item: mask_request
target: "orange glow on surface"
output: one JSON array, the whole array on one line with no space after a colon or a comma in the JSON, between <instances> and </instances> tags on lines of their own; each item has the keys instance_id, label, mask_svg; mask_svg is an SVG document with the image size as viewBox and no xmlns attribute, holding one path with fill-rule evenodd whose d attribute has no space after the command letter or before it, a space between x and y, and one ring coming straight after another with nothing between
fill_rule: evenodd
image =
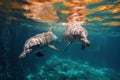
<instances>
[{"instance_id":1,"label":"orange glow on surface","mask_svg":"<svg viewBox=\"0 0 120 80\"><path fill-rule=\"evenodd\" d=\"M26 1L31 3L34 2L39 2L43 3L44 2L50 2L50 0L26 0Z\"/></svg>"},{"instance_id":2,"label":"orange glow on surface","mask_svg":"<svg viewBox=\"0 0 120 80\"><path fill-rule=\"evenodd\" d=\"M31 12L24 13L24 15L28 18L35 20L39 22L51 23L56 21L57 20L58 20L57 14L53 7L52 3L50 2L43 3L37 2L32 2L31 5L28 5L22 6L23 8L30 11Z\"/></svg>"},{"instance_id":3,"label":"orange glow on surface","mask_svg":"<svg viewBox=\"0 0 120 80\"><path fill-rule=\"evenodd\" d=\"M80 22L81 21L85 21L87 19L84 17L82 18L76 18L76 21Z\"/></svg>"},{"instance_id":4,"label":"orange glow on surface","mask_svg":"<svg viewBox=\"0 0 120 80\"><path fill-rule=\"evenodd\" d=\"M87 4L82 0L72 0L70 1L65 1L63 2L65 6L69 7L82 6Z\"/></svg>"},{"instance_id":5,"label":"orange glow on surface","mask_svg":"<svg viewBox=\"0 0 120 80\"><path fill-rule=\"evenodd\" d=\"M59 2L63 2L65 0L25 0L28 2L41 2L39 3L50 2L55 3Z\"/></svg>"},{"instance_id":6,"label":"orange glow on surface","mask_svg":"<svg viewBox=\"0 0 120 80\"><path fill-rule=\"evenodd\" d=\"M70 2L64 1L64 5L68 7L72 7L76 5Z\"/></svg>"},{"instance_id":7,"label":"orange glow on surface","mask_svg":"<svg viewBox=\"0 0 120 80\"><path fill-rule=\"evenodd\" d=\"M116 26L120 26L120 22L114 21L112 22L104 22L103 25L109 25Z\"/></svg>"},{"instance_id":8,"label":"orange glow on surface","mask_svg":"<svg viewBox=\"0 0 120 80\"><path fill-rule=\"evenodd\" d=\"M105 25L116 25L114 26L119 25L120 27L120 22L114 21L113 22L109 21L104 23L103 21L105 20L106 21L109 17L117 19L120 19L120 16L118 15L114 15L116 16L112 15L112 16L106 15L106 13L110 14L119 13L120 11L120 3L119 5L120 0L117 0L113 3L109 2L103 5L104 4L101 4L94 8L95 7L91 8L87 7L89 8L85 7L90 4L87 3L98 5L95 3L99 3L103 1L104 0L24 0L30 4L26 4L15 1L12 2L8 0L9 1L0 1L0 11L6 14L11 14L13 10L14 11L18 11L14 8L26 10L26 12L22 14L22 13L19 14L21 14L29 19L31 19L39 22L50 23L56 22L59 18L57 14L57 11L54 9L56 5L55 3L62 2L60 3L60 7L62 6L62 8L60 8L60 11L62 14L66 14L64 19L68 20L67 21L67 22L71 22L73 21L78 22L85 21L87 19L89 21L94 21L94 20L98 21L102 21L104 26ZM102 14L98 15L97 15L96 14L98 11L101 12L103 12L104 15L105 13L104 17L100 17L101 15ZM13 17L9 17L9 20L17 20L17 18ZM92 13L93 17L93 18L87 18L86 15L91 15ZM16 12L14 13L19 13L19 12L20 11ZM94 12L95 14L96 17L94 17ZM4 9L4 6L8 6L6 7ZM63 7L66 6L65 8ZM64 9L66 10L61 10ZM13 14L12 16L14 16Z\"/></svg>"},{"instance_id":9,"label":"orange glow on surface","mask_svg":"<svg viewBox=\"0 0 120 80\"><path fill-rule=\"evenodd\" d=\"M61 10L61 13L65 14L69 14L71 12L68 10Z\"/></svg>"},{"instance_id":10,"label":"orange glow on surface","mask_svg":"<svg viewBox=\"0 0 120 80\"><path fill-rule=\"evenodd\" d=\"M120 18L120 14L119 16L114 16L114 18Z\"/></svg>"},{"instance_id":11,"label":"orange glow on surface","mask_svg":"<svg viewBox=\"0 0 120 80\"><path fill-rule=\"evenodd\" d=\"M112 8L114 6L111 4L109 5L103 5L96 8L94 8L88 11L92 12L95 12L107 10Z\"/></svg>"},{"instance_id":12,"label":"orange glow on surface","mask_svg":"<svg viewBox=\"0 0 120 80\"><path fill-rule=\"evenodd\" d=\"M116 13L120 12L120 5L119 5L114 8L110 10L108 11L112 13Z\"/></svg>"},{"instance_id":13,"label":"orange glow on surface","mask_svg":"<svg viewBox=\"0 0 120 80\"><path fill-rule=\"evenodd\" d=\"M86 2L85 4L84 0L67 0L69 1L65 1L63 2L66 7L67 5L68 9L66 10L62 10L61 13L66 14L68 14L67 18L67 22L80 22L85 20L86 18L85 19L86 13L86 9L85 11L86 7Z\"/></svg>"},{"instance_id":14,"label":"orange glow on surface","mask_svg":"<svg viewBox=\"0 0 120 80\"><path fill-rule=\"evenodd\" d=\"M80 7L76 6L76 7L69 8L69 13L72 14L77 12L78 13L83 13L85 11L86 7L84 6Z\"/></svg>"},{"instance_id":15,"label":"orange glow on surface","mask_svg":"<svg viewBox=\"0 0 120 80\"><path fill-rule=\"evenodd\" d=\"M97 10L100 11L106 10L112 8L114 6L112 5L105 5L98 7Z\"/></svg>"},{"instance_id":16,"label":"orange glow on surface","mask_svg":"<svg viewBox=\"0 0 120 80\"><path fill-rule=\"evenodd\" d=\"M103 1L101 0L83 0L87 3L97 3Z\"/></svg>"},{"instance_id":17,"label":"orange glow on surface","mask_svg":"<svg viewBox=\"0 0 120 80\"><path fill-rule=\"evenodd\" d=\"M97 17L93 18L87 18L88 21L97 20L97 21L101 21L104 20L100 17Z\"/></svg>"},{"instance_id":18,"label":"orange glow on surface","mask_svg":"<svg viewBox=\"0 0 120 80\"><path fill-rule=\"evenodd\" d=\"M92 14L93 13L92 10L85 9L83 12L83 14L88 15L88 14Z\"/></svg>"},{"instance_id":19,"label":"orange glow on surface","mask_svg":"<svg viewBox=\"0 0 120 80\"><path fill-rule=\"evenodd\" d=\"M55 3L59 2L63 2L65 0L50 0L51 2Z\"/></svg>"}]
</instances>

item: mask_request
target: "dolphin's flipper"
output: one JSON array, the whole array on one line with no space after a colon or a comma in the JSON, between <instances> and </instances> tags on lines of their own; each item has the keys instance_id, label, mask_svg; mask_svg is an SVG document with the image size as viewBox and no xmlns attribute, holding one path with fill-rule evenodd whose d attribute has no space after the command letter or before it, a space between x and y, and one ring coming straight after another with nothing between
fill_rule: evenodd
<instances>
[{"instance_id":1,"label":"dolphin's flipper","mask_svg":"<svg viewBox=\"0 0 120 80\"><path fill-rule=\"evenodd\" d=\"M83 43L81 46L81 50L84 50L85 49L85 45Z\"/></svg>"},{"instance_id":2,"label":"dolphin's flipper","mask_svg":"<svg viewBox=\"0 0 120 80\"><path fill-rule=\"evenodd\" d=\"M39 53L36 53L36 56L40 57L44 56L41 52L37 52Z\"/></svg>"},{"instance_id":3,"label":"dolphin's flipper","mask_svg":"<svg viewBox=\"0 0 120 80\"><path fill-rule=\"evenodd\" d=\"M65 51L67 51L68 47L71 45L72 41L68 42L68 43L65 48Z\"/></svg>"},{"instance_id":4,"label":"dolphin's flipper","mask_svg":"<svg viewBox=\"0 0 120 80\"><path fill-rule=\"evenodd\" d=\"M50 45L49 43L48 47L51 48L55 50L60 50L57 48L53 45Z\"/></svg>"}]
</instances>

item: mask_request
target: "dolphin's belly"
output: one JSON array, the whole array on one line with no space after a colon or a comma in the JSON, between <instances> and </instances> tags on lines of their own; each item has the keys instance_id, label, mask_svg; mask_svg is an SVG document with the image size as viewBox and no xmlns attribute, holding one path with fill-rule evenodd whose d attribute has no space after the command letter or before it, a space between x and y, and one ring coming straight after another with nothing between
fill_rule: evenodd
<instances>
[{"instance_id":1,"label":"dolphin's belly","mask_svg":"<svg viewBox=\"0 0 120 80\"><path fill-rule=\"evenodd\" d=\"M76 35L66 35L64 36L65 40L69 41L73 41L71 42L75 41L79 41L81 37L82 36Z\"/></svg>"}]
</instances>

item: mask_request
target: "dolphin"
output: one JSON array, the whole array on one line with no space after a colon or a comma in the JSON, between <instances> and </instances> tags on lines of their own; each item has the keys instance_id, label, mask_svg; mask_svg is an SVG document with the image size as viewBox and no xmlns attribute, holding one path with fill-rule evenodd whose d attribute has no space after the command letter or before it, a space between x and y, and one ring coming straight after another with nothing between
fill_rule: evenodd
<instances>
[{"instance_id":1,"label":"dolphin","mask_svg":"<svg viewBox=\"0 0 120 80\"><path fill-rule=\"evenodd\" d=\"M38 34L32 37L25 42L24 46L24 50L23 51L19 56L19 58L23 58L27 55L33 53L37 54L35 55L41 57L44 55L39 51L42 49L47 47L51 48L55 50L60 50L53 45L53 44L57 42L57 37L53 32L53 28L49 28L51 29L47 32L44 32L40 34Z\"/></svg>"},{"instance_id":2,"label":"dolphin","mask_svg":"<svg viewBox=\"0 0 120 80\"><path fill-rule=\"evenodd\" d=\"M80 24L74 23L67 23L66 26L66 28L62 39L65 40L69 41L68 42L65 48L65 51L67 51L68 47L74 42L80 42L82 46L81 45L81 49L84 49L85 47L86 46L90 46L91 43L90 42L87 37L88 37L88 33L86 29L81 26Z\"/></svg>"}]
</instances>

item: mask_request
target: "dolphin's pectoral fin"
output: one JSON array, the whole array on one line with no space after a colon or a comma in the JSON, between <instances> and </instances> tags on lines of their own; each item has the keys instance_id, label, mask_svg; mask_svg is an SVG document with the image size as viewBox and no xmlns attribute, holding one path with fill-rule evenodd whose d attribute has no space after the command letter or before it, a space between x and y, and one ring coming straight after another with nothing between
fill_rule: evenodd
<instances>
[{"instance_id":1,"label":"dolphin's pectoral fin","mask_svg":"<svg viewBox=\"0 0 120 80\"><path fill-rule=\"evenodd\" d=\"M44 56L41 52L37 52L39 53L36 53L36 56L40 57Z\"/></svg>"},{"instance_id":2,"label":"dolphin's pectoral fin","mask_svg":"<svg viewBox=\"0 0 120 80\"><path fill-rule=\"evenodd\" d=\"M84 50L85 49L85 45L83 43L81 46L81 50Z\"/></svg>"},{"instance_id":3,"label":"dolphin's pectoral fin","mask_svg":"<svg viewBox=\"0 0 120 80\"><path fill-rule=\"evenodd\" d=\"M57 48L53 45L50 45L49 43L48 47L51 48L55 50L60 50Z\"/></svg>"},{"instance_id":4,"label":"dolphin's pectoral fin","mask_svg":"<svg viewBox=\"0 0 120 80\"><path fill-rule=\"evenodd\" d=\"M67 51L68 47L71 45L72 41L70 43L69 41L65 48L65 51Z\"/></svg>"}]
</instances>

